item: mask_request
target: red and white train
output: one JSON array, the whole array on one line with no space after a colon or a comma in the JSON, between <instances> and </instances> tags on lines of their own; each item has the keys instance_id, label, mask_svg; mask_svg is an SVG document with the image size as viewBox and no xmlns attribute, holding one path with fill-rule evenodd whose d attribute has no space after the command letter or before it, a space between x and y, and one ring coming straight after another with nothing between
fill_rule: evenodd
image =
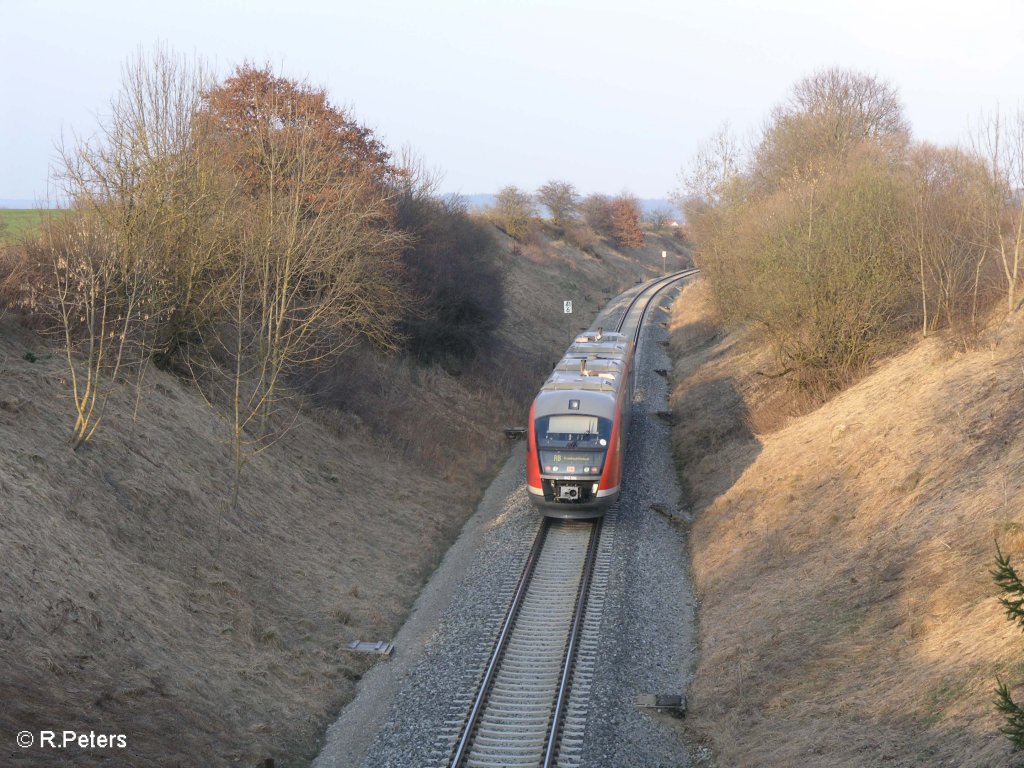
<instances>
[{"instance_id":1,"label":"red and white train","mask_svg":"<svg viewBox=\"0 0 1024 768\"><path fill-rule=\"evenodd\" d=\"M581 519L599 517L619 496L624 452L630 417L633 387L633 341L621 333L605 333L601 327L577 337L542 387L531 407L528 428L527 485L531 500L549 517Z\"/></svg>"}]
</instances>

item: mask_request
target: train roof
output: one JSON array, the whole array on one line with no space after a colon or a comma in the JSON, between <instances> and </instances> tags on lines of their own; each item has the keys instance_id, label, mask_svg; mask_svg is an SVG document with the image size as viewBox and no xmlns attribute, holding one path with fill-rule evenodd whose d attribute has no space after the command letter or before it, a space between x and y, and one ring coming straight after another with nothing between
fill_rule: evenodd
<instances>
[{"instance_id":1,"label":"train roof","mask_svg":"<svg viewBox=\"0 0 1024 768\"><path fill-rule=\"evenodd\" d=\"M584 356L574 357L565 356L555 367L555 372L577 373L593 376L613 376L622 370L624 363L623 358L619 356L613 357L607 357L593 354Z\"/></svg>"},{"instance_id":2,"label":"train roof","mask_svg":"<svg viewBox=\"0 0 1024 768\"><path fill-rule=\"evenodd\" d=\"M562 372L556 372L551 375L541 388L542 392L546 391L563 390L594 391L615 392L617 388L617 377L613 375L587 377L576 375L566 375Z\"/></svg>"},{"instance_id":3,"label":"train roof","mask_svg":"<svg viewBox=\"0 0 1024 768\"><path fill-rule=\"evenodd\" d=\"M611 419L615 417L616 399L616 393L612 391L592 391L573 389L562 391L554 389L543 389L536 398L534 404L534 415L539 418L545 416L572 413L576 412Z\"/></svg>"},{"instance_id":4,"label":"train roof","mask_svg":"<svg viewBox=\"0 0 1024 768\"><path fill-rule=\"evenodd\" d=\"M560 391L603 392L613 394L618 390L629 348L629 340L621 333L605 333L599 328L596 332L589 332L577 337L541 388L541 392Z\"/></svg>"},{"instance_id":5,"label":"train roof","mask_svg":"<svg viewBox=\"0 0 1024 768\"><path fill-rule=\"evenodd\" d=\"M628 342L628 338L625 334L614 332L606 332L600 327L594 330L588 330L574 338L574 343L592 343L605 341L610 342Z\"/></svg>"},{"instance_id":6,"label":"train roof","mask_svg":"<svg viewBox=\"0 0 1024 768\"><path fill-rule=\"evenodd\" d=\"M576 341L568 348L566 356L585 354L598 354L607 356L616 355L625 355L628 349L628 341L608 340L602 341Z\"/></svg>"},{"instance_id":7,"label":"train roof","mask_svg":"<svg viewBox=\"0 0 1024 768\"><path fill-rule=\"evenodd\" d=\"M575 409L583 413L613 418L618 391L623 379L631 344L630 338L621 333L606 333L599 328L578 335L542 386L535 402L535 412L537 416L562 413Z\"/></svg>"}]
</instances>

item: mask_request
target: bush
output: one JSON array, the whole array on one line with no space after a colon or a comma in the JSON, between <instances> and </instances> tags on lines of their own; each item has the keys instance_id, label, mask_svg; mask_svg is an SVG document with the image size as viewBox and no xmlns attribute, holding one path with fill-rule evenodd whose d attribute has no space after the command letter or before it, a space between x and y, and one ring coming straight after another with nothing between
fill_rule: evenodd
<instances>
[{"instance_id":1,"label":"bush","mask_svg":"<svg viewBox=\"0 0 1024 768\"><path fill-rule=\"evenodd\" d=\"M983 161L964 152L911 144L896 90L870 76L828 69L797 84L788 103L774 111L745 171L735 142L723 132L699 151L680 198L697 248L696 260L710 283L716 305L725 318L752 329L771 345L779 364L773 375L787 376L799 389L821 394L846 385L864 365L918 327L925 334L943 325L961 332L974 328L995 296L987 280L995 266L986 206L992 194Z\"/></svg>"},{"instance_id":2,"label":"bush","mask_svg":"<svg viewBox=\"0 0 1024 768\"><path fill-rule=\"evenodd\" d=\"M564 227L576 217L579 200L579 196L574 186L567 182L554 180L546 183L538 189L536 197L539 203L549 210L553 224L558 227Z\"/></svg>"},{"instance_id":3,"label":"bush","mask_svg":"<svg viewBox=\"0 0 1024 768\"><path fill-rule=\"evenodd\" d=\"M27 246L22 284L24 305L57 327L66 348L75 418L74 447L87 443L99 424L108 389L126 365L150 361L197 375L246 407L233 409L233 441L239 457L247 429L265 434L275 403L286 395L278 384L292 369L320 361L365 337L379 344L392 343L395 320L401 313L404 297L396 290L400 251L407 237L394 228L389 186L398 175L387 152L369 131L329 104L324 91L244 64L223 82L214 83L201 67L159 48L151 59L141 53L125 66L122 87L94 138L63 150L61 180L72 207L65 217L50 217L38 241Z\"/></svg>"},{"instance_id":4,"label":"bush","mask_svg":"<svg viewBox=\"0 0 1024 768\"><path fill-rule=\"evenodd\" d=\"M641 214L638 198L624 191L613 199L601 194L588 195L579 205L579 210L587 226L595 233L612 239L620 247L638 248L643 246L645 241L640 225Z\"/></svg>"},{"instance_id":5,"label":"bush","mask_svg":"<svg viewBox=\"0 0 1024 768\"><path fill-rule=\"evenodd\" d=\"M413 243L402 254L407 286L413 297L412 307L399 324L408 350L420 360L440 362L451 369L474 356L489 343L504 314L504 295L503 276L496 258L496 247L490 229L468 215L463 204L456 200L442 199L408 190L398 198L396 224L412 235Z\"/></svg>"},{"instance_id":6,"label":"bush","mask_svg":"<svg viewBox=\"0 0 1024 768\"><path fill-rule=\"evenodd\" d=\"M599 241L598 236L591 227L584 223L576 222L565 225L564 234L565 241L574 247L580 250L594 255L596 247Z\"/></svg>"},{"instance_id":7,"label":"bush","mask_svg":"<svg viewBox=\"0 0 1024 768\"><path fill-rule=\"evenodd\" d=\"M579 210L588 226L596 233L600 235L611 237L614 231L613 213L610 199L606 195L592 194L584 198L579 205Z\"/></svg>"},{"instance_id":8,"label":"bush","mask_svg":"<svg viewBox=\"0 0 1024 768\"><path fill-rule=\"evenodd\" d=\"M913 297L913 269L899 246L901 221L908 202L901 186L874 157L867 156L845 168L843 172L813 185L735 205L722 213L719 230L709 248L702 248L700 262L711 280L719 308L728 319L750 325L774 347L780 369L777 373L789 375L800 388L826 389L846 382L884 345L904 330Z\"/></svg>"},{"instance_id":9,"label":"bush","mask_svg":"<svg viewBox=\"0 0 1024 768\"><path fill-rule=\"evenodd\" d=\"M536 224L536 207L533 196L512 185L504 187L498 192L495 204L489 215L494 224L515 240L522 242L531 234Z\"/></svg>"}]
</instances>

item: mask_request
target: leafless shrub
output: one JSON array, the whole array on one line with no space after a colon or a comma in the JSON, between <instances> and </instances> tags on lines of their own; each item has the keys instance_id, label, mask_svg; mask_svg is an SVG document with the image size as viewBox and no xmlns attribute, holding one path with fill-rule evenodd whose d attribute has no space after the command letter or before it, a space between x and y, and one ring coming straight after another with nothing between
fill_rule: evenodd
<instances>
[{"instance_id":1,"label":"leafless shrub","mask_svg":"<svg viewBox=\"0 0 1024 768\"><path fill-rule=\"evenodd\" d=\"M567 225L564 230L564 239L571 245L579 250L593 254L596 247L600 241L598 236L595 232L588 224L581 222L574 222Z\"/></svg>"},{"instance_id":2,"label":"leafless shrub","mask_svg":"<svg viewBox=\"0 0 1024 768\"><path fill-rule=\"evenodd\" d=\"M923 144L912 148L907 169L909 205L904 247L916 263L921 302L920 315L922 334L926 336L939 327L953 328L960 337L972 336L978 329L986 310L995 298L992 272L996 262L988 257L993 246L992 235L985 226L987 201L991 200L991 186L981 159L961 150Z\"/></svg>"},{"instance_id":3,"label":"leafless shrub","mask_svg":"<svg viewBox=\"0 0 1024 768\"><path fill-rule=\"evenodd\" d=\"M396 226L411 236L402 254L404 288L411 297L398 325L404 347L422 362L438 362L450 370L457 370L487 346L504 313L504 278L491 228L469 216L461 200L437 197L430 179L411 167L396 196Z\"/></svg>"},{"instance_id":4,"label":"leafless shrub","mask_svg":"<svg viewBox=\"0 0 1024 768\"><path fill-rule=\"evenodd\" d=\"M124 65L122 87L95 138L63 147L59 180L73 208L64 218L47 217L39 242L28 243L19 281L23 307L45 317L64 345L75 412L72 443L76 450L91 439L100 423L111 385L127 366L145 364L159 343L161 325L185 310L173 283L192 235L181 223L203 206L195 199L195 155L191 127L206 78L201 67L160 48L149 59L140 52Z\"/></svg>"},{"instance_id":5,"label":"leafless shrub","mask_svg":"<svg viewBox=\"0 0 1024 768\"><path fill-rule=\"evenodd\" d=\"M7 243L0 243L0 313L17 305L19 298L16 280L16 274L23 257L20 251L17 247Z\"/></svg>"},{"instance_id":6,"label":"leafless shrub","mask_svg":"<svg viewBox=\"0 0 1024 768\"><path fill-rule=\"evenodd\" d=\"M245 65L208 94L201 117L205 141L216 147L232 173L239 194L231 199L236 225L229 267L220 274L216 294L218 321L206 336L211 363L228 376L214 381L230 404L232 443L235 460L233 507L237 502L241 471L248 457L274 443L288 426L273 425L272 417L289 394L284 382L290 371L334 357L362 338L382 347L395 345L394 327L404 307L397 277L400 253L409 237L393 226L394 212L388 184L393 176L371 134L328 105L323 91L276 75L269 69Z\"/></svg>"},{"instance_id":7,"label":"leafless shrub","mask_svg":"<svg viewBox=\"0 0 1024 768\"><path fill-rule=\"evenodd\" d=\"M674 217L672 210L666 207L658 207L645 214L642 218L645 223L654 229L659 231L667 228Z\"/></svg>"},{"instance_id":8,"label":"leafless shrub","mask_svg":"<svg viewBox=\"0 0 1024 768\"><path fill-rule=\"evenodd\" d=\"M559 227L564 227L576 217L580 198L573 184L563 181L553 180L546 183L539 188L536 195L537 201L548 209L553 223Z\"/></svg>"},{"instance_id":9,"label":"leafless shrub","mask_svg":"<svg viewBox=\"0 0 1024 768\"><path fill-rule=\"evenodd\" d=\"M489 212L489 216L494 223L508 235L518 241L523 242L535 227L536 207L533 196L515 186L509 185L499 190L494 206Z\"/></svg>"},{"instance_id":10,"label":"leafless shrub","mask_svg":"<svg viewBox=\"0 0 1024 768\"><path fill-rule=\"evenodd\" d=\"M982 209L984 226L988 233L988 248L1002 269L1007 311L1014 312L1019 308L1018 289L1024 266L1024 162L1024 110L1019 110L1008 118L997 112L981 121L972 138L974 153L984 165L989 176L988 195Z\"/></svg>"},{"instance_id":11,"label":"leafless shrub","mask_svg":"<svg viewBox=\"0 0 1024 768\"><path fill-rule=\"evenodd\" d=\"M853 72L827 70L798 82L787 103L774 110L746 170L737 143L723 130L702 147L676 198L685 210L689 229L698 246L697 261L709 279L717 306L727 320L748 326L768 341L776 353L776 370L764 373L785 378L813 397L821 397L855 377L864 364L888 349L916 325L924 333L950 326L962 337L975 331L991 299L989 266L1001 258L1008 286L1014 284L1013 226L993 227L992 222L1012 209L991 174L997 151L986 160L967 152L912 145L896 89L878 79Z\"/></svg>"},{"instance_id":12,"label":"leafless shrub","mask_svg":"<svg viewBox=\"0 0 1024 768\"><path fill-rule=\"evenodd\" d=\"M614 227L611 202L606 195L598 194L591 194L581 201L579 208L585 222L596 234L612 237Z\"/></svg>"},{"instance_id":13,"label":"leafless shrub","mask_svg":"<svg viewBox=\"0 0 1024 768\"><path fill-rule=\"evenodd\" d=\"M641 248L644 243L644 235L640 227L641 213L639 200L629 192L624 191L613 198L599 194L591 194L581 202L579 208L587 225L596 233L614 240L619 247Z\"/></svg>"}]
</instances>

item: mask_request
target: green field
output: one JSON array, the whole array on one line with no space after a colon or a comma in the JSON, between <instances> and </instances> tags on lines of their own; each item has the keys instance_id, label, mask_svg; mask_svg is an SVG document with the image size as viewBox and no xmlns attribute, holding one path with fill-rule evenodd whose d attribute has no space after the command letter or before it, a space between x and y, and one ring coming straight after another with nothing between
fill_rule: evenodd
<instances>
[{"instance_id":1,"label":"green field","mask_svg":"<svg viewBox=\"0 0 1024 768\"><path fill-rule=\"evenodd\" d=\"M0 209L0 241L9 241L14 240L25 234L29 234L39 229L46 216L51 215L61 215L62 211L55 209Z\"/></svg>"}]
</instances>

